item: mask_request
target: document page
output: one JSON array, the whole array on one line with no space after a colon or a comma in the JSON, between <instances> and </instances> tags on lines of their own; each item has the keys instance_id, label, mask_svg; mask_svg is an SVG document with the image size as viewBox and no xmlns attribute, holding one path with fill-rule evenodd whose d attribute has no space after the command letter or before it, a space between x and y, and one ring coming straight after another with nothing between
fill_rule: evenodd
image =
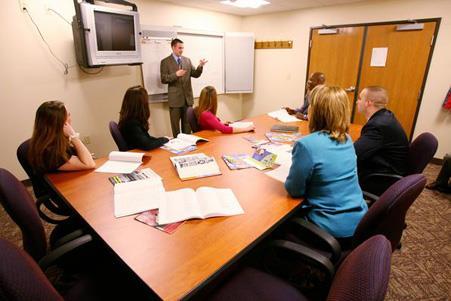
<instances>
[{"instance_id":1,"label":"document page","mask_svg":"<svg viewBox=\"0 0 451 301\"><path fill-rule=\"evenodd\" d=\"M286 179L288 176L291 166L291 161L290 164L283 164L277 168L265 173L268 176L274 179L283 183L285 183Z\"/></svg>"},{"instance_id":2,"label":"document page","mask_svg":"<svg viewBox=\"0 0 451 301\"><path fill-rule=\"evenodd\" d=\"M158 208L160 204L165 198L165 191L161 180L157 179L147 179L143 180L123 183L119 183L114 186L114 213L115 217L120 217L134 214L149 210Z\"/></svg>"},{"instance_id":3,"label":"document page","mask_svg":"<svg viewBox=\"0 0 451 301\"><path fill-rule=\"evenodd\" d=\"M233 122L228 125L234 128L246 128L254 125L254 123L252 122Z\"/></svg>"},{"instance_id":4,"label":"document page","mask_svg":"<svg viewBox=\"0 0 451 301\"><path fill-rule=\"evenodd\" d=\"M197 189L196 194L200 209L204 218L219 216L229 216L243 214L244 212L232 190L230 189L223 189L208 187L201 187Z\"/></svg>"},{"instance_id":5,"label":"document page","mask_svg":"<svg viewBox=\"0 0 451 301\"><path fill-rule=\"evenodd\" d=\"M165 200L161 202L159 209L158 220L158 224L162 225L182 221L187 219L196 218L202 218L198 203L196 199L196 194L193 189L186 188L174 191L166 192L165 196Z\"/></svg>"},{"instance_id":6,"label":"document page","mask_svg":"<svg viewBox=\"0 0 451 301\"><path fill-rule=\"evenodd\" d=\"M209 140L195 135L186 134L182 133L180 133L177 135L177 139L180 139L185 141L191 144L191 145L195 145L198 141L207 141Z\"/></svg>"}]
</instances>

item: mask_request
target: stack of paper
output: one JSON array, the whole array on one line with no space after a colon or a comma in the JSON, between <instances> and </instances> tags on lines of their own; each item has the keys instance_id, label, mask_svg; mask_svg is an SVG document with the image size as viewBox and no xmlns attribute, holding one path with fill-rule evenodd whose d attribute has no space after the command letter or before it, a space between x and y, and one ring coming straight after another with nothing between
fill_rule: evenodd
<instances>
[{"instance_id":1,"label":"stack of paper","mask_svg":"<svg viewBox=\"0 0 451 301\"><path fill-rule=\"evenodd\" d=\"M138 180L151 179L157 179L161 180L162 178L150 168L147 168L127 174L122 174L114 176L108 178L110 182L114 185L121 183L129 182Z\"/></svg>"},{"instance_id":2,"label":"stack of paper","mask_svg":"<svg viewBox=\"0 0 451 301\"><path fill-rule=\"evenodd\" d=\"M301 121L293 115L289 115L287 111L285 109L282 109L268 113L269 116L278 120L282 122L294 122Z\"/></svg>"},{"instance_id":3,"label":"stack of paper","mask_svg":"<svg viewBox=\"0 0 451 301\"><path fill-rule=\"evenodd\" d=\"M126 152L112 151L109 155L109 160L100 167L94 171L97 172L112 173L130 173L132 172L141 165L144 153Z\"/></svg>"},{"instance_id":4,"label":"stack of paper","mask_svg":"<svg viewBox=\"0 0 451 301\"><path fill-rule=\"evenodd\" d=\"M161 180L157 179L148 179L144 180L123 183L119 183L114 186L114 213L115 217L120 217L134 214L153 209L159 208L161 202L165 201L165 190Z\"/></svg>"}]
</instances>

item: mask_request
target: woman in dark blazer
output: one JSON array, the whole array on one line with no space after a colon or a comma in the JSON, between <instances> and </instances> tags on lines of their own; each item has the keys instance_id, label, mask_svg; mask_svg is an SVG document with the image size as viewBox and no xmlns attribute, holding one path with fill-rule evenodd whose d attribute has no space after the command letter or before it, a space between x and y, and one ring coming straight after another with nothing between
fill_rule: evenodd
<instances>
[{"instance_id":1,"label":"woman in dark blazer","mask_svg":"<svg viewBox=\"0 0 451 301\"><path fill-rule=\"evenodd\" d=\"M149 121L150 113L148 101L148 93L142 86L136 86L128 89L125 93L120 113L119 124L118 123L119 129L128 146L131 148L135 148L145 150L149 150L157 148L168 142L168 138L164 137L157 138L150 136L148 132L149 128Z\"/></svg>"}]
</instances>

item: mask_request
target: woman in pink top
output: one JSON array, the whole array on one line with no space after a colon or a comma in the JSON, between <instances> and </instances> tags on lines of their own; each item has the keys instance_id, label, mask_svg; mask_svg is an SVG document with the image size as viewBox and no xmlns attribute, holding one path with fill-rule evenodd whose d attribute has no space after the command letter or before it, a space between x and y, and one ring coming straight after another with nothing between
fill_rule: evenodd
<instances>
[{"instance_id":1,"label":"woman in pink top","mask_svg":"<svg viewBox=\"0 0 451 301\"><path fill-rule=\"evenodd\" d=\"M199 127L202 130L217 130L221 132L226 134L246 132L254 130L255 127L253 125L248 127L242 128L235 128L222 123L218 117L216 117L217 107L217 93L214 87L208 86L202 89L199 99L199 104L194 110L196 116L198 121Z\"/></svg>"}]
</instances>

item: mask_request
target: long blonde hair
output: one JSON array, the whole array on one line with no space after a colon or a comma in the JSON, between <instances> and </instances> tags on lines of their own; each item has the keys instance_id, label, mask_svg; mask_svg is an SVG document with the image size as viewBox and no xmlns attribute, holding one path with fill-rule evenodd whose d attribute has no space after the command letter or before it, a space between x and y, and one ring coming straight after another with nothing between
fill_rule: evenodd
<instances>
[{"instance_id":1,"label":"long blonde hair","mask_svg":"<svg viewBox=\"0 0 451 301\"><path fill-rule=\"evenodd\" d=\"M331 87L322 85L314 88L311 94L311 103L309 107L309 128L310 132L323 131L327 132L330 138L341 143L345 142L347 139L346 134L349 130L350 118L349 101L346 93L341 87Z\"/></svg>"},{"instance_id":2,"label":"long blonde hair","mask_svg":"<svg viewBox=\"0 0 451 301\"><path fill-rule=\"evenodd\" d=\"M200 94L199 100L199 104L194 110L196 116L198 120L199 120L201 113L205 111L209 111L215 115L216 115L217 109L217 93L214 87L210 86L208 86L203 88Z\"/></svg>"},{"instance_id":3,"label":"long blonde hair","mask_svg":"<svg viewBox=\"0 0 451 301\"><path fill-rule=\"evenodd\" d=\"M47 101L40 105L36 113L33 134L30 142L30 146L28 155L30 164L36 172L46 172L63 162L68 160L69 156L67 152L70 147L69 140L64 134L64 125L67 119L67 112L64 103L57 101Z\"/></svg>"}]
</instances>

